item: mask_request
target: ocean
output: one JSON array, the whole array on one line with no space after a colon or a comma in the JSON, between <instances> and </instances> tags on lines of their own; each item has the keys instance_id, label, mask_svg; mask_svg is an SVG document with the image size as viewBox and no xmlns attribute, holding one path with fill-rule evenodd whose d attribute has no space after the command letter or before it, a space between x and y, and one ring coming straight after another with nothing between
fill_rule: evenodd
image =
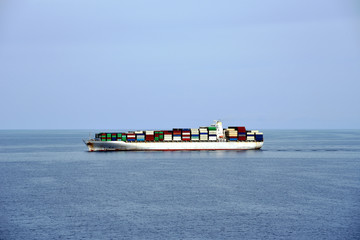
<instances>
[{"instance_id":1,"label":"ocean","mask_svg":"<svg viewBox=\"0 0 360 240\"><path fill-rule=\"evenodd\" d=\"M264 130L264 145L262 150L236 151L148 152L88 152L81 139L89 137L89 130L0 130L0 239L360 239L360 130Z\"/></svg>"}]
</instances>

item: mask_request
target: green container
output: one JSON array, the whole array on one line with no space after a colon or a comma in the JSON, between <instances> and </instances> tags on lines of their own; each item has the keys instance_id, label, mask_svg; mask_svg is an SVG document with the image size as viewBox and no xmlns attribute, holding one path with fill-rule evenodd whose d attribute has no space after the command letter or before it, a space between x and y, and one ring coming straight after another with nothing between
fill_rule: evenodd
<instances>
[{"instance_id":1,"label":"green container","mask_svg":"<svg viewBox=\"0 0 360 240\"><path fill-rule=\"evenodd\" d=\"M122 136L121 132L120 134L119 132L117 135L118 138L121 138Z\"/></svg>"},{"instance_id":2,"label":"green container","mask_svg":"<svg viewBox=\"0 0 360 240\"><path fill-rule=\"evenodd\" d=\"M154 139L155 141L159 141L159 137L155 137Z\"/></svg>"},{"instance_id":3,"label":"green container","mask_svg":"<svg viewBox=\"0 0 360 240\"><path fill-rule=\"evenodd\" d=\"M107 137L111 137L111 134L107 134Z\"/></svg>"},{"instance_id":4,"label":"green container","mask_svg":"<svg viewBox=\"0 0 360 240\"><path fill-rule=\"evenodd\" d=\"M101 141L106 141L106 139L101 139Z\"/></svg>"},{"instance_id":5,"label":"green container","mask_svg":"<svg viewBox=\"0 0 360 240\"><path fill-rule=\"evenodd\" d=\"M159 139L163 139L165 137L163 135L159 135Z\"/></svg>"},{"instance_id":6,"label":"green container","mask_svg":"<svg viewBox=\"0 0 360 240\"><path fill-rule=\"evenodd\" d=\"M216 130L216 127L208 127L208 130Z\"/></svg>"},{"instance_id":7,"label":"green container","mask_svg":"<svg viewBox=\"0 0 360 240\"><path fill-rule=\"evenodd\" d=\"M122 141L126 141L126 135L123 135L122 137Z\"/></svg>"},{"instance_id":8,"label":"green container","mask_svg":"<svg viewBox=\"0 0 360 240\"><path fill-rule=\"evenodd\" d=\"M111 139L107 139L107 141L111 141Z\"/></svg>"}]
</instances>

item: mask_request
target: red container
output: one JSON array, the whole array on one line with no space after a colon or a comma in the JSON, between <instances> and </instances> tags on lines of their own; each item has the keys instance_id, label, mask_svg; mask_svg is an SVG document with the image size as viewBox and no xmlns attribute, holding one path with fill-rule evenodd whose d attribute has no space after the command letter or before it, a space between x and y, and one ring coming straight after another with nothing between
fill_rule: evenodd
<instances>
[{"instance_id":1,"label":"red container","mask_svg":"<svg viewBox=\"0 0 360 240\"><path fill-rule=\"evenodd\" d=\"M246 128L244 127L238 127L238 132L245 133L246 133Z\"/></svg>"},{"instance_id":2,"label":"red container","mask_svg":"<svg viewBox=\"0 0 360 240\"><path fill-rule=\"evenodd\" d=\"M238 139L240 141L246 141L246 136L239 136Z\"/></svg>"}]
</instances>

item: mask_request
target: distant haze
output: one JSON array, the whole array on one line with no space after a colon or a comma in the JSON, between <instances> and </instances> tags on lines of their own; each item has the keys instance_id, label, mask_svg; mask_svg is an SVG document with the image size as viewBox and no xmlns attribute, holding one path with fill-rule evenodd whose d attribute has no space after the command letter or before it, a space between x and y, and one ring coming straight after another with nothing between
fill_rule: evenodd
<instances>
[{"instance_id":1,"label":"distant haze","mask_svg":"<svg viewBox=\"0 0 360 240\"><path fill-rule=\"evenodd\" d=\"M247 1L236 0L222 1L163 1L75 1L65 0L13 1L6 0L0 2L0 98L1 104L0 129L130 129L186 127L195 127L211 124L214 119L222 119L225 125L244 125L252 129L307 128L359 128L360 118L360 5L358 1L343 0Z\"/></svg>"}]
</instances>

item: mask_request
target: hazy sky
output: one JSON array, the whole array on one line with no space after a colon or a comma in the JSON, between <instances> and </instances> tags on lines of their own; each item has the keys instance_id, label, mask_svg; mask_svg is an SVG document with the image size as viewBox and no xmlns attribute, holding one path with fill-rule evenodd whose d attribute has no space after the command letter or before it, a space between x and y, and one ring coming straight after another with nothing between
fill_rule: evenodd
<instances>
[{"instance_id":1,"label":"hazy sky","mask_svg":"<svg viewBox=\"0 0 360 240\"><path fill-rule=\"evenodd\" d=\"M215 119L222 119L225 125L244 125L250 128L262 129L281 128L360 128L360 2L345 0L300 0L244 1L240 0L218 1L205 0L157 1L140 1L40 0L18 1L2 0L0 4L0 129L129 129L191 127L210 124Z\"/></svg>"}]
</instances>

